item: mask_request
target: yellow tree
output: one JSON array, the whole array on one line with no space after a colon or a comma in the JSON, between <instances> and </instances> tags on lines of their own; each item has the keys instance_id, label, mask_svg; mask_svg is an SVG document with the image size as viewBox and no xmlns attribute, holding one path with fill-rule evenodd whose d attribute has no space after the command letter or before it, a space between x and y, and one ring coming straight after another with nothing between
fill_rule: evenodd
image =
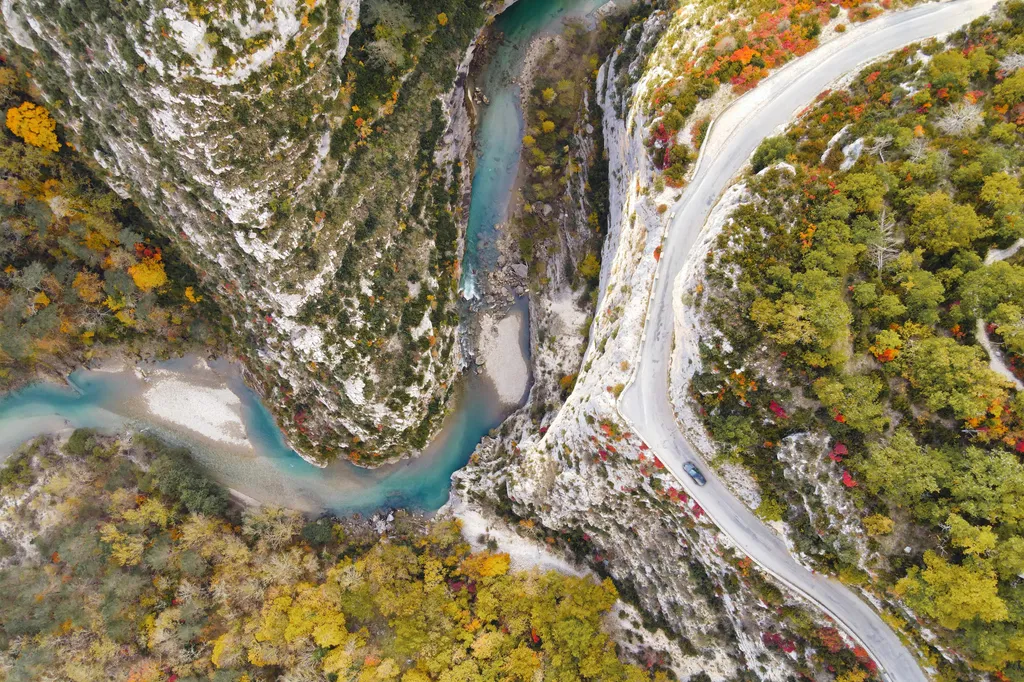
<instances>
[{"instance_id":1,"label":"yellow tree","mask_svg":"<svg viewBox=\"0 0 1024 682\"><path fill-rule=\"evenodd\" d=\"M128 271L138 288L143 291L147 291L164 285L167 281L167 277L162 263L154 259L146 259L138 264L131 266Z\"/></svg>"},{"instance_id":2,"label":"yellow tree","mask_svg":"<svg viewBox=\"0 0 1024 682\"><path fill-rule=\"evenodd\" d=\"M13 133L24 140L28 144L55 152L60 150L60 145L54 132L56 123L49 115L47 110L30 102L24 102L18 107L8 109L6 116L6 125Z\"/></svg>"},{"instance_id":3,"label":"yellow tree","mask_svg":"<svg viewBox=\"0 0 1024 682\"><path fill-rule=\"evenodd\" d=\"M930 550L924 554L925 570L914 567L895 585L895 592L906 599L909 606L937 620L944 627L956 630L963 622L977 619L984 622L995 622L1006 621L1010 616L1005 602L998 596L998 587L995 573L987 564L975 561L964 565L950 563Z\"/></svg>"}]
</instances>

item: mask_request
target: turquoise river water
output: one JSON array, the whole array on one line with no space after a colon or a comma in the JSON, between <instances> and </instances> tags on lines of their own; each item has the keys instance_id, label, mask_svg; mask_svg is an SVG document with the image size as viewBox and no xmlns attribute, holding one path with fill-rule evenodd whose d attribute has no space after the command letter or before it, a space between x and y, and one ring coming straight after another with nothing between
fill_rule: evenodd
<instances>
[{"instance_id":1,"label":"turquoise river water","mask_svg":"<svg viewBox=\"0 0 1024 682\"><path fill-rule=\"evenodd\" d=\"M433 512L448 499L451 473L464 466L479 440L502 422L512 407L500 403L493 386L484 378L469 373L462 382L460 395L440 434L419 457L369 471L341 461L323 469L310 465L289 448L267 409L241 379L237 367L224 360L194 370L194 357L145 367L149 371L182 372L182 376L209 373L209 378L227 386L240 403L247 447L228 447L169 422L154 419L142 406L148 384L133 372L75 371L68 379L68 387L38 383L0 398L0 461L22 442L41 434L81 427L113 431L129 427L147 429L191 447L199 459L220 483L256 500L313 511L328 510L338 513L366 512L386 506L403 506ZM518 165L523 129L518 78L530 39L540 34L560 31L565 18L586 17L607 0L521 0L496 19L496 28L506 36L488 62L480 87L491 103L480 108L477 135L479 142L472 191L462 289L466 299L476 296L476 275L494 266L496 230L505 219ZM513 312L523 317L520 351L529 354L526 301L519 301Z\"/></svg>"},{"instance_id":2,"label":"turquoise river water","mask_svg":"<svg viewBox=\"0 0 1024 682\"><path fill-rule=\"evenodd\" d=\"M473 182L462 281L463 296L468 299L476 298L478 273L494 267L498 254L495 242L496 230L506 219L520 158L524 125L520 104L521 93L518 81L528 46L535 36L561 31L563 21L570 19L585 19L609 0L521 0L497 18L496 27L505 37L491 57L478 85L491 103L479 108L477 135L479 143Z\"/></svg>"}]
</instances>

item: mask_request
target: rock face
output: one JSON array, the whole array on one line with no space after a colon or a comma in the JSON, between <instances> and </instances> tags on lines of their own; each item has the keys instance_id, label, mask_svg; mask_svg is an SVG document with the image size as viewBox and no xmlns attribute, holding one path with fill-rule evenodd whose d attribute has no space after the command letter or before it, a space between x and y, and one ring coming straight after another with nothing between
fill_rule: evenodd
<instances>
[{"instance_id":1,"label":"rock face","mask_svg":"<svg viewBox=\"0 0 1024 682\"><path fill-rule=\"evenodd\" d=\"M469 181L459 171L469 140L451 129L462 100L456 68L486 14L479 0L447 1L443 22L431 3L391 0L360 6L359 0L3 0L0 48L32 75L56 116L78 135L72 142L98 163L112 187L136 202L181 249L213 289L230 319L251 378L298 449L319 457L348 456L367 464L404 453L425 443L441 413L456 366L454 305L462 205Z\"/></svg>"},{"instance_id":2,"label":"rock face","mask_svg":"<svg viewBox=\"0 0 1024 682\"><path fill-rule=\"evenodd\" d=\"M705 672L713 679L734 679L743 669L756 670L759 679L784 680L793 674L793 662L781 652L767 647L762 634L780 628L777 614L764 606L764 595L792 607L800 603L749 572L741 558L650 452L617 416L615 401L618 387L627 381L641 332L664 220L647 194L653 170L643 145L645 120L638 108L624 108L621 103L632 99L629 87L643 87L643 63L665 25L666 15L657 11L644 23L635 23L621 42L628 46L605 64L597 81L610 179L610 210L597 305L590 332L590 343L573 390L557 413L546 409L555 399L544 394L542 377L531 391L531 401L504 424L495 438L484 438L467 467L453 475L456 507L467 501L514 521L528 533L571 550L579 560L614 579L621 592L678 642L681 650L672 663L679 680ZM534 367L558 366L556 344L542 343L532 334Z\"/></svg>"}]
</instances>

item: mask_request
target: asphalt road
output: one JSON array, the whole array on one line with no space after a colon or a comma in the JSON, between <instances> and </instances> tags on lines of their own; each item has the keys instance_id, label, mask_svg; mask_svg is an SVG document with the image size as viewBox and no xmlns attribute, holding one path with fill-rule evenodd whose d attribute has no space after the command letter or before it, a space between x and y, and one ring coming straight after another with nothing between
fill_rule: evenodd
<instances>
[{"instance_id":1,"label":"asphalt road","mask_svg":"<svg viewBox=\"0 0 1024 682\"><path fill-rule=\"evenodd\" d=\"M732 104L714 123L691 184L679 200L664 243L634 378L618 402L620 412L724 533L763 568L820 606L864 646L892 682L923 682L928 679L914 656L867 603L836 581L812 573L795 561L783 541L731 493L687 441L676 423L668 395L668 373L673 334L672 286L716 201L764 138L791 119L798 109L807 105L831 82L903 45L949 32L988 12L994 0L956 0L946 3L924 5L882 17L849 30L830 43L789 64ZM709 481L699 488L680 468L687 459L697 463Z\"/></svg>"}]
</instances>

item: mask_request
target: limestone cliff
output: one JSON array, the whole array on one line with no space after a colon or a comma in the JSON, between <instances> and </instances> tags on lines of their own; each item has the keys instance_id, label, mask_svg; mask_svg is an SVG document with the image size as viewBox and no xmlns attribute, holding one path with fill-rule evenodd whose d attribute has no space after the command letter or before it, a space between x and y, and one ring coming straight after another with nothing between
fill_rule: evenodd
<instances>
[{"instance_id":1,"label":"limestone cliff","mask_svg":"<svg viewBox=\"0 0 1024 682\"><path fill-rule=\"evenodd\" d=\"M103 169L108 183L134 200L180 248L217 295L234 328L235 341L253 381L300 452L323 459L346 455L366 464L403 454L425 443L441 415L457 365L455 297L462 207L467 181L460 172L469 140L452 130L453 108L462 108L456 69L487 13L480 0L376 0L362 4L357 0L3 0L0 48L29 72L57 117L78 137L72 141Z\"/></svg>"},{"instance_id":2,"label":"limestone cliff","mask_svg":"<svg viewBox=\"0 0 1024 682\"><path fill-rule=\"evenodd\" d=\"M666 25L667 14L655 11L648 20L628 28L620 49L603 67L596 86L604 115L603 128L609 166L610 209L597 304L583 366L562 369L579 373L574 389L557 412L548 410L548 395L534 387L530 403L505 423L495 438L485 439L466 468L454 475L456 497L517 522L523 532L563 547L600 573L612 576L623 595L649 615L648 626L660 626L675 643L671 665L681 680L706 672L712 680L741 679L741 670L756 671L759 679L785 680L794 663L770 644L780 626L778 616L764 602L798 609L799 601L779 591L740 560L729 543L685 495L643 443L618 419L614 404L618 385L626 380L641 329L661 234L662 217L647 194L654 170L645 151L643 114L628 105L632 95L644 88L644 61ZM562 354L559 344L540 343L534 334L534 363L556 364ZM552 302L540 301L546 311Z\"/></svg>"}]
</instances>

